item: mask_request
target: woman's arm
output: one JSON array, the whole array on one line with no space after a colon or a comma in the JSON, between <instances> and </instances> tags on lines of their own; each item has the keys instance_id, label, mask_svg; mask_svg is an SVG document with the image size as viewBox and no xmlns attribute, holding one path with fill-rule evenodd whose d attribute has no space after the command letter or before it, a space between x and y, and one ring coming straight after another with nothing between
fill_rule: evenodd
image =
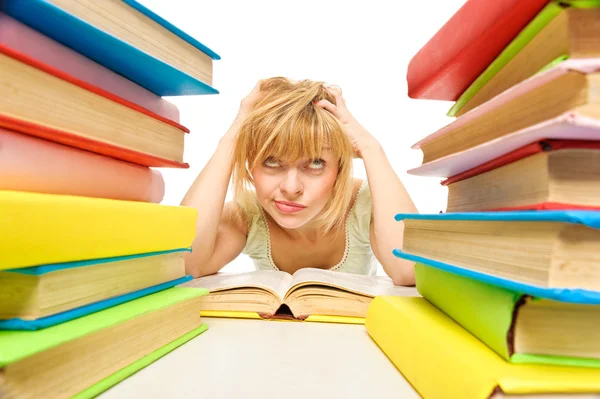
<instances>
[{"instance_id":1,"label":"woman's arm","mask_svg":"<svg viewBox=\"0 0 600 399\"><path fill-rule=\"evenodd\" d=\"M196 225L196 236L192 245L192 252L187 255L185 262L187 274L198 277L215 273L240 254L246 243L247 227L239 217L237 207L230 203L225 205L225 199L232 173L232 160L235 141L240 125L251 107L258 94L259 84L254 89L242 102L237 117L227 133L222 137L214 154L195 180L183 199L181 205L195 208L198 212L198 217Z\"/></svg>"},{"instance_id":2,"label":"woman's arm","mask_svg":"<svg viewBox=\"0 0 600 399\"><path fill-rule=\"evenodd\" d=\"M374 138L372 141L365 141L361 147L361 152L367 174L368 182L372 197L373 207L373 221L370 234L372 248L377 258L382 265L387 275L393 280L396 285L414 285L415 280L413 267L415 263L396 257L392 252L394 248L402 248L404 227L402 222L397 222L393 217L398 213L418 213L416 208L404 186L392 167L382 147Z\"/></svg>"},{"instance_id":3,"label":"woman's arm","mask_svg":"<svg viewBox=\"0 0 600 399\"><path fill-rule=\"evenodd\" d=\"M339 89L330 88L331 93L335 96L336 105L324 100L319 101L317 105L331 112L340 122L351 140L357 155L363 159L366 171L373 204L373 221L371 225L370 238L372 250L388 275L396 285L414 285L414 263L394 256L392 252L394 248L402 248L404 227L403 223L395 221L394 216L398 213L416 213L417 210L400 179L394 171L380 143L365 129L357 122L348 110Z\"/></svg>"}]
</instances>

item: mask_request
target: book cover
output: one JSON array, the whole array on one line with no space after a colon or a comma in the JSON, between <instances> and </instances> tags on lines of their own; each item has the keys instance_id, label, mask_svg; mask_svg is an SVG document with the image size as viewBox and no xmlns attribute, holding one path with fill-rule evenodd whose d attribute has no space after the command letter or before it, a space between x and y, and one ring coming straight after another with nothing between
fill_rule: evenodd
<instances>
[{"instance_id":1,"label":"book cover","mask_svg":"<svg viewBox=\"0 0 600 399\"><path fill-rule=\"evenodd\" d=\"M45 0L32 0L28 1L14 0L3 0L0 4L1 11L20 21L134 82L159 96L197 95L202 94L218 94L217 90L170 65L99 29L73 16ZM133 4L138 11L144 9L144 14L168 29L172 32L204 52L213 59L220 59L218 55L190 37L140 5L133 2L128 2L129 6Z\"/></svg>"},{"instance_id":2,"label":"book cover","mask_svg":"<svg viewBox=\"0 0 600 399\"><path fill-rule=\"evenodd\" d=\"M513 353L509 346L509 338L516 315L515 310L525 294L480 282L421 264L416 264L415 269L417 289L423 297L509 362L516 364L552 364L556 365L600 368L600 360L572 357Z\"/></svg>"},{"instance_id":3,"label":"book cover","mask_svg":"<svg viewBox=\"0 0 600 399\"><path fill-rule=\"evenodd\" d=\"M195 236L197 212L194 208L179 206L170 206L138 202L10 191L0 191L0 269L9 269L33 266L147 253L190 247Z\"/></svg>"},{"instance_id":4,"label":"book cover","mask_svg":"<svg viewBox=\"0 0 600 399\"><path fill-rule=\"evenodd\" d=\"M512 395L543 394L600 393L600 369L592 368L521 364L510 364L429 302L424 298L394 297L378 297L371 303L366 321L367 331L374 341L416 390L425 398L488 398L499 389L505 394Z\"/></svg>"},{"instance_id":5,"label":"book cover","mask_svg":"<svg viewBox=\"0 0 600 399\"><path fill-rule=\"evenodd\" d=\"M364 324L365 319L361 317L336 316L326 315L311 315L302 320L291 318L286 318L284 319L275 317L273 318L265 318L255 312L225 311L200 310L200 317L234 318L247 319L280 321L312 322L334 323L343 324Z\"/></svg>"},{"instance_id":6,"label":"book cover","mask_svg":"<svg viewBox=\"0 0 600 399\"><path fill-rule=\"evenodd\" d=\"M206 290L184 288L180 287L174 287L113 307L51 327L37 331L0 331L0 368L51 348L101 330L124 322L148 313L206 294Z\"/></svg>"},{"instance_id":7,"label":"book cover","mask_svg":"<svg viewBox=\"0 0 600 399\"><path fill-rule=\"evenodd\" d=\"M548 2L548 0L533 0L529 1L505 0L492 2L485 0L468 0L410 61L407 74L408 90L409 97L427 99L455 101L467 88L514 38L538 13Z\"/></svg>"},{"instance_id":8,"label":"book cover","mask_svg":"<svg viewBox=\"0 0 600 399\"><path fill-rule=\"evenodd\" d=\"M26 191L51 194L68 195L159 203L164 198L165 183L161 172L149 168L40 138L34 136L0 128L0 190Z\"/></svg>"}]
</instances>

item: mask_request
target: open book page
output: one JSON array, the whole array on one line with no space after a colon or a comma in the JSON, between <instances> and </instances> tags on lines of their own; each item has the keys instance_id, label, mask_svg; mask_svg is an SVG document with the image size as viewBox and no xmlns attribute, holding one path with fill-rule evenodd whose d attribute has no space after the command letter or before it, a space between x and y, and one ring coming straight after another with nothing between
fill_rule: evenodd
<instances>
[{"instance_id":1,"label":"open book page","mask_svg":"<svg viewBox=\"0 0 600 399\"><path fill-rule=\"evenodd\" d=\"M390 278L386 276L371 276L352 274L312 268L301 269L294 273L292 280L292 288L301 285L313 285L317 284L339 288L348 291L372 297L384 295L391 296L419 296L415 287L409 287L395 286Z\"/></svg>"},{"instance_id":2,"label":"open book page","mask_svg":"<svg viewBox=\"0 0 600 399\"><path fill-rule=\"evenodd\" d=\"M282 299L292 283L292 276L288 273L280 271L254 271L252 272L234 274L226 273L219 273L214 275L198 278L181 285L183 287L194 287L207 289L211 292L224 291L229 289L254 287L264 289L271 292Z\"/></svg>"}]
</instances>

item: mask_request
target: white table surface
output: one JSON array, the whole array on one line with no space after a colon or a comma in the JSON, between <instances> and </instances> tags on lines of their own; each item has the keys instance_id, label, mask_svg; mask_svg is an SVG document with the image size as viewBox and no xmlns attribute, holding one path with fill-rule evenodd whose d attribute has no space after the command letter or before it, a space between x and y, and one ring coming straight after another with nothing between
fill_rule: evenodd
<instances>
[{"instance_id":1,"label":"white table surface","mask_svg":"<svg viewBox=\"0 0 600 399\"><path fill-rule=\"evenodd\" d=\"M392 398L411 399L419 396L367 334L365 326L303 322L299 323L251 320L204 318L209 327L207 331L99 396L100 399L143 398L301 398Z\"/></svg>"}]
</instances>

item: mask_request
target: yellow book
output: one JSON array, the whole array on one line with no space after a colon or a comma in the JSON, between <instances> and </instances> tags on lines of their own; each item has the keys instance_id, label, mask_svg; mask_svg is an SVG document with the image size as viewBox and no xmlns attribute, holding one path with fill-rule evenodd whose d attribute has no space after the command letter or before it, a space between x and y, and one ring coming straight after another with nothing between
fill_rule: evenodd
<instances>
[{"instance_id":1,"label":"yellow book","mask_svg":"<svg viewBox=\"0 0 600 399\"><path fill-rule=\"evenodd\" d=\"M74 261L114 257L190 247L195 234L197 211L191 208L138 202L10 191L0 191L0 270Z\"/></svg>"},{"instance_id":2,"label":"yellow book","mask_svg":"<svg viewBox=\"0 0 600 399\"><path fill-rule=\"evenodd\" d=\"M508 363L484 344L423 298L397 297L377 297L372 302L367 313L366 328L371 337L417 391L425 398L446 398L477 399L507 397L520 397L524 395L534 395L545 398L578 396L587 393L600 393L600 370L591 368L539 365L518 365Z\"/></svg>"},{"instance_id":3,"label":"yellow book","mask_svg":"<svg viewBox=\"0 0 600 399\"><path fill-rule=\"evenodd\" d=\"M316 322L328 323L347 324L365 324L365 317L334 316L330 315L311 315L302 320L289 317L287 318L277 317L265 318L256 312L230 311L208 310L200 310L200 316L204 318L209 318L213 317L218 318L228 318L251 319L265 320L282 321L293 321Z\"/></svg>"}]
</instances>

